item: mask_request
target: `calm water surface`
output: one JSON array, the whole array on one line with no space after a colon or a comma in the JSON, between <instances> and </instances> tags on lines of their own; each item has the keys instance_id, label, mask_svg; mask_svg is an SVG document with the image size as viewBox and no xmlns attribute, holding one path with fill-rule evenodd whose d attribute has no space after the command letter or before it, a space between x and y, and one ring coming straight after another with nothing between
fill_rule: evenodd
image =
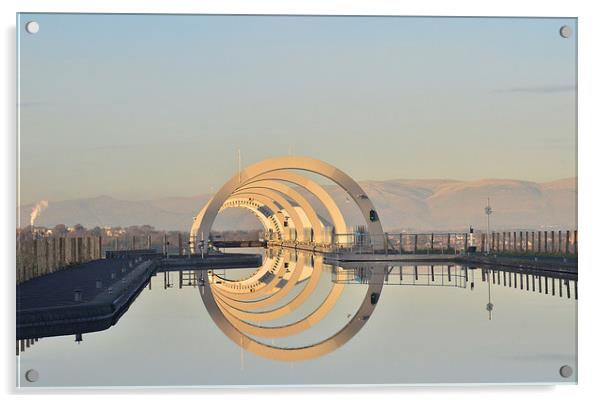
<instances>
[{"instance_id":1,"label":"calm water surface","mask_svg":"<svg viewBox=\"0 0 602 403\"><path fill-rule=\"evenodd\" d=\"M551 383L576 382L576 371L567 380L559 375L559 367L569 365L576 369L577 290L576 281L488 269L436 264L415 266L374 264L335 266L324 263L321 258L280 251L269 251L264 262L274 265L274 276L262 278L261 285L273 281L274 289L262 297L248 297L262 288L256 284L254 291L226 289L231 294L217 294L229 280L241 280L253 275L258 269L221 270L205 275L205 285L195 284L193 273L184 273L181 289L178 273L158 273L116 325L105 331L83 335L83 342L77 343L72 335L41 339L17 358L21 387L244 385L462 383ZM25 381L24 374L31 367L39 371L39 380L33 384ZM258 301L270 295L280 295L267 306ZM247 297L242 302L229 298L235 292ZM370 291L383 282L381 291L374 297ZM311 315L315 318L306 323L302 320ZM317 310L328 311L318 317ZM246 327L242 330L230 322Z\"/></svg>"}]
</instances>

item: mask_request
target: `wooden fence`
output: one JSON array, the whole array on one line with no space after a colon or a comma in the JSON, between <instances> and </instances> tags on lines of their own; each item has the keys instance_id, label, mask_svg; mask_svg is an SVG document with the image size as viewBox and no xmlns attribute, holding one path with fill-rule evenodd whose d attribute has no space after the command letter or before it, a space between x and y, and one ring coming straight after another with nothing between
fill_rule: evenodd
<instances>
[{"instance_id":1,"label":"wooden fence","mask_svg":"<svg viewBox=\"0 0 602 403\"><path fill-rule=\"evenodd\" d=\"M102 258L102 237L96 236L90 236L86 237L46 237L38 239L20 240L17 241L16 266L16 284L63 269L72 265Z\"/></svg>"}]
</instances>

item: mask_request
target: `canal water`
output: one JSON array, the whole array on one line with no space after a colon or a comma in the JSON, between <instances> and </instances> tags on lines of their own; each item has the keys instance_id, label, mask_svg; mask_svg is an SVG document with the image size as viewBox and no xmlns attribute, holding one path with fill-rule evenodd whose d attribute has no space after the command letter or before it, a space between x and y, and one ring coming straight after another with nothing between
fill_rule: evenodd
<instances>
[{"instance_id":1,"label":"canal water","mask_svg":"<svg viewBox=\"0 0 602 403\"><path fill-rule=\"evenodd\" d=\"M84 334L82 342L76 342L74 335L40 339L17 358L20 387L91 387L261 385L494 383L575 383L577 379L577 285L575 280L493 268L467 267L437 263L420 265L362 264L329 265L317 256L272 250L265 252L264 265L273 265L274 273L251 286L253 291L226 286L252 278L258 269L231 269L197 273L158 273L115 326L101 332ZM27 382L24 373L34 368L40 376L35 383ZM565 379L558 370L565 365L572 366L573 374ZM258 295L268 282L272 290L262 296Z\"/></svg>"}]
</instances>

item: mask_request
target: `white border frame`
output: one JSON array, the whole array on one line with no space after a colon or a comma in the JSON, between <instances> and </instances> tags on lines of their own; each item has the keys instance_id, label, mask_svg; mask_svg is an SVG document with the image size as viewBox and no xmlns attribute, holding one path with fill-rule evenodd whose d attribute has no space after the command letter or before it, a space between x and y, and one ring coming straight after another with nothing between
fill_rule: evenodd
<instances>
[{"instance_id":1,"label":"white border frame","mask_svg":"<svg viewBox=\"0 0 602 403\"><path fill-rule=\"evenodd\" d=\"M7 309L2 337L7 355L2 375L6 392L15 394L14 341L14 275L11 270L15 263L15 248L14 231L16 208L16 113L15 30L16 12L61 12L265 14L411 15L579 17L579 85L579 153L578 172L580 217L586 217L579 221L581 281L580 285L579 356L579 386L539 387L502 386L469 388L458 386L422 387L371 387L300 389L285 388L268 390L242 389L223 391L200 389L190 397L191 389L176 390L154 389L147 390L106 392L126 400L137 396L149 401L164 400L167 394L175 394L198 401L198 394L213 395L209 398L229 397L239 400L307 400L312 394L328 398L335 393L347 401L374 399L396 400L411 397L427 402L445 399L465 402L489 400L493 402L521 398L544 402L589 400L599 394L597 388L600 363L599 330L597 319L600 313L595 285L600 284L601 269L597 268L593 253L597 240L596 227L601 224L598 203L600 191L598 186L601 158L596 154L600 147L600 108L598 98L601 90L599 77L602 66L600 61L599 40L602 36L602 25L593 1L545 1L540 3L511 0L496 3L470 0L405 2L380 0L365 1L351 0L290 0L285 2L276 0L209 0L201 2L182 0L161 1L157 0L96 0L80 1L56 0L51 3L41 0L5 0L0 2L4 49L1 63L4 93L1 110L4 126L1 184L2 193L1 226L0 250L4 261L4 299ZM47 392L44 401L82 400L81 392ZM105 400L105 395L84 397L96 401ZM40 393L28 392L29 397L41 397Z\"/></svg>"}]
</instances>

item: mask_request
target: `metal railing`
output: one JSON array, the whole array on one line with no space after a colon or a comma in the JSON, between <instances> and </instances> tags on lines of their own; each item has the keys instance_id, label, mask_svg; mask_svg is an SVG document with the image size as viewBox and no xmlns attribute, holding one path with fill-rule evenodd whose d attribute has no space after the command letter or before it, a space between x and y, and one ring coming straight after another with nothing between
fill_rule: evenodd
<instances>
[{"instance_id":1,"label":"metal railing","mask_svg":"<svg viewBox=\"0 0 602 403\"><path fill-rule=\"evenodd\" d=\"M386 233L382 235L374 236L368 233L361 233L333 234L334 242L330 245L333 252L344 253L373 254L463 254L469 252L524 255L529 254L560 256L572 256L577 255L577 238L578 234L576 230L560 230L558 231L525 231L493 232L489 234L484 232L464 233L456 232L432 233Z\"/></svg>"},{"instance_id":2,"label":"metal railing","mask_svg":"<svg viewBox=\"0 0 602 403\"><path fill-rule=\"evenodd\" d=\"M385 233L379 236L374 236L368 233L350 233L346 234L336 234L334 243L332 246L333 252L344 253L373 254L383 254L387 255L402 254L455 254L464 253L475 241L475 236L471 237L469 233Z\"/></svg>"}]
</instances>

